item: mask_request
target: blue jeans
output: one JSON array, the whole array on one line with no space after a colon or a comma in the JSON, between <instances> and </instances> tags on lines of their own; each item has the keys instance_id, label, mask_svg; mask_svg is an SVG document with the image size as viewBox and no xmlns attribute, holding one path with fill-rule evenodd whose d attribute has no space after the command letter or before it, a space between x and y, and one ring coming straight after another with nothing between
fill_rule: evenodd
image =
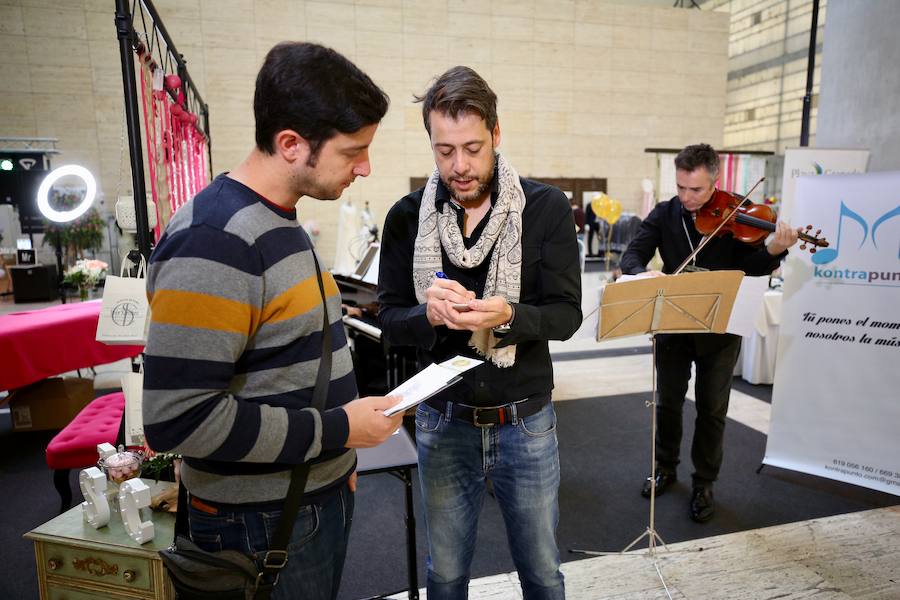
<instances>
[{"instance_id":1,"label":"blue jeans","mask_svg":"<svg viewBox=\"0 0 900 600\"><path fill-rule=\"evenodd\" d=\"M560 557L555 537L559 517L558 492L560 477L555 414L551 403L535 414L523 419L515 418L506 424L483 428L451 417L452 404L448 403L443 413L423 403L417 408L416 423L420 481L424 499L429 555L427 569L427 593L429 600L462 599L467 597L470 569L476 542L477 524L486 489L486 478L490 477L505 524L510 551L519 576L525 600L540 599L561 599L565 597L563 576L559 569Z\"/></svg>"},{"instance_id":2,"label":"blue jeans","mask_svg":"<svg viewBox=\"0 0 900 600\"><path fill-rule=\"evenodd\" d=\"M288 563L281 569L272 600L299 599L307 600L336 599L344 563L354 504L354 495L345 484L339 492L332 495L323 503L300 507L288 546ZM191 537L195 544L206 551L234 550L256 557L260 564L277 528L281 514L280 510L268 512L232 512L220 511L214 515L198 510L192 506L188 509Z\"/></svg>"}]
</instances>

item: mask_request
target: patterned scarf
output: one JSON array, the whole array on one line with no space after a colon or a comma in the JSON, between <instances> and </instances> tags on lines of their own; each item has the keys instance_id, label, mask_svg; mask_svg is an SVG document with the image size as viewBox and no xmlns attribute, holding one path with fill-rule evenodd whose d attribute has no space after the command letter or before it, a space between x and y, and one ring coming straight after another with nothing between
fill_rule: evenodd
<instances>
[{"instance_id":1,"label":"patterned scarf","mask_svg":"<svg viewBox=\"0 0 900 600\"><path fill-rule=\"evenodd\" d=\"M522 213L526 200L518 175L502 156L498 154L495 176L498 180L499 193L483 231L475 245L466 249L454 209L444 204L439 213L434 200L440 175L436 168L426 184L420 207L417 236L414 244L413 279L417 299L421 303L427 302L425 294L432 283L436 272L442 270L442 246L452 264L465 269L474 268L490 256L488 272L482 297L502 296L512 303L519 302L521 288L522 238ZM511 367L515 361L516 346L512 345L502 348L495 348L498 340L490 328L473 332L468 344L499 367Z\"/></svg>"}]
</instances>

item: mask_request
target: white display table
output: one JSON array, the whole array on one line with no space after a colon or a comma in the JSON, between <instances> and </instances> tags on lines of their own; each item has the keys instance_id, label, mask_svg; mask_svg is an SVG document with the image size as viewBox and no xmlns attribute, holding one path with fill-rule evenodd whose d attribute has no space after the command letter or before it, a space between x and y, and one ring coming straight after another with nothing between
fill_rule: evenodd
<instances>
[{"instance_id":1,"label":"white display table","mask_svg":"<svg viewBox=\"0 0 900 600\"><path fill-rule=\"evenodd\" d=\"M754 323L755 331L751 336L743 338L742 349L735 371L746 381L752 384L773 384L774 378L782 300L782 292L778 290L770 290L765 293L762 305Z\"/></svg>"}]
</instances>

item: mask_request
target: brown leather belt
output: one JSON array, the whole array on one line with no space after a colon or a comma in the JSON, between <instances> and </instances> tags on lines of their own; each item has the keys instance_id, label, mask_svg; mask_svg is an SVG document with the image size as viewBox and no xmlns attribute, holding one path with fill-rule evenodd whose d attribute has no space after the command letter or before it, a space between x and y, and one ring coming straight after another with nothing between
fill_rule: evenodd
<instances>
[{"instance_id":1,"label":"brown leather belt","mask_svg":"<svg viewBox=\"0 0 900 600\"><path fill-rule=\"evenodd\" d=\"M190 506L201 512L213 515L217 515L219 511L218 508L200 499L195 496L191 495L190 498Z\"/></svg>"},{"instance_id":2,"label":"brown leather belt","mask_svg":"<svg viewBox=\"0 0 900 600\"><path fill-rule=\"evenodd\" d=\"M532 415L540 411L550 402L550 394L538 396L496 407L474 407L456 403L452 403L452 417L466 421L478 427L489 427L509 423L516 419L521 419ZM427 403L437 410L446 413L446 401L437 400L432 404L431 400Z\"/></svg>"}]
</instances>

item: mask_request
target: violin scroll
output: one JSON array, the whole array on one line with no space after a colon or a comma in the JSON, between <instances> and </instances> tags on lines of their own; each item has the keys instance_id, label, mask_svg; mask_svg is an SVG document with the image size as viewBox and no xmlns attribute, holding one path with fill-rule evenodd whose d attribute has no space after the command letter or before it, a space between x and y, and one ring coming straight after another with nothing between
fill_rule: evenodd
<instances>
[{"instance_id":1,"label":"violin scroll","mask_svg":"<svg viewBox=\"0 0 900 600\"><path fill-rule=\"evenodd\" d=\"M815 253L819 247L825 248L829 246L829 242L824 237L820 237L821 229L817 229L814 234L810 235L809 233L813 227L812 225L807 225L804 231L799 233L798 237L800 238L801 242L799 247L802 251L807 249L807 244L810 244L809 250L811 254L815 254Z\"/></svg>"}]
</instances>

